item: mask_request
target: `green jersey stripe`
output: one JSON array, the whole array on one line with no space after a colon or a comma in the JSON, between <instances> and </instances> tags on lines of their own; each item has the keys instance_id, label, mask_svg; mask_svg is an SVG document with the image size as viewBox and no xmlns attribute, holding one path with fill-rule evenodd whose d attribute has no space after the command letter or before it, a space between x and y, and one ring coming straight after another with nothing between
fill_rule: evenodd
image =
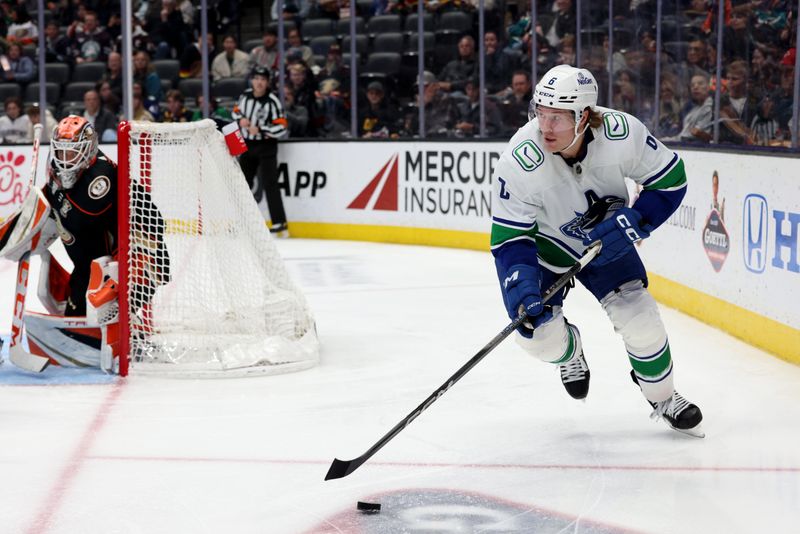
<instances>
[{"instance_id":1,"label":"green jersey stripe","mask_svg":"<svg viewBox=\"0 0 800 534\"><path fill-rule=\"evenodd\" d=\"M570 267L575 264L577 260L556 243L539 233L536 237L536 244L538 249L538 253L541 259L551 265L558 267Z\"/></svg>"},{"instance_id":2,"label":"green jersey stripe","mask_svg":"<svg viewBox=\"0 0 800 534\"><path fill-rule=\"evenodd\" d=\"M532 237L526 235L522 235L508 240L503 241L496 245L490 245L490 249L493 251L497 250L511 243L522 241L527 241L535 243L535 239Z\"/></svg>"},{"instance_id":3,"label":"green jersey stripe","mask_svg":"<svg viewBox=\"0 0 800 534\"><path fill-rule=\"evenodd\" d=\"M525 236L531 238L535 238L538 232L538 225L536 224L531 228L527 229L523 229L500 225L493 223L492 226L490 243L492 247L495 247L502 244L507 241Z\"/></svg>"},{"instance_id":4,"label":"green jersey stripe","mask_svg":"<svg viewBox=\"0 0 800 534\"><path fill-rule=\"evenodd\" d=\"M644 187L644 190L663 190L669 188L674 188L682 185L686 183L686 177L684 165L682 159L679 159L677 164L665 175L655 182Z\"/></svg>"}]
</instances>

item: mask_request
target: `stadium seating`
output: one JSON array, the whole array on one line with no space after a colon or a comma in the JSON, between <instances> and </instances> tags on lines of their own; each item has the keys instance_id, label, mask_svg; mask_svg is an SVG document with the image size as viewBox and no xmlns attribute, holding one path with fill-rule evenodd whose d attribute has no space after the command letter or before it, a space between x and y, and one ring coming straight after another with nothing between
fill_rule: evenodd
<instances>
[{"instance_id":1,"label":"stadium seating","mask_svg":"<svg viewBox=\"0 0 800 534\"><path fill-rule=\"evenodd\" d=\"M202 95L203 81L198 78L187 78L185 79L181 79L178 84L178 88L186 99L187 98L196 99L198 95Z\"/></svg>"},{"instance_id":2,"label":"stadium seating","mask_svg":"<svg viewBox=\"0 0 800 534\"><path fill-rule=\"evenodd\" d=\"M249 39L245 41L240 47L240 49L249 54L253 49L263 44L263 38L255 38L253 39Z\"/></svg>"},{"instance_id":3,"label":"stadium seating","mask_svg":"<svg viewBox=\"0 0 800 534\"><path fill-rule=\"evenodd\" d=\"M426 31L423 35L423 46L426 53L433 53L435 45L435 33ZM407 46L408 50L415 52L418 50L418 32L413 32L408 35Z\"/></svg>"},{"instance_id":4,"label":"stadium seating","mask_svg":"<svg viewBox=\"0 0 800 534\"><path fill-rule=\"evenodd\" d=\"M57 83L63 86L65 84L70 81L70 70L68 65L63 63L47 63L45 66L45 73L46 81Z\"/></svg>"},{"instance_id":5,"label":"stadium seating","mask_svg":"<svg viewBox=\"0 0 800 534\"><path fill-rule=\"evenodd\" d=\"M473 18L471 14L463 11L447 11L440 16L437 26L437 29L442 30L454 30L463 33L471 32L473 23Z\"/></svg>"},{"instance_id":6,"label":"stadium seating","mask_svg":"<svg viewBox=\"0 0 800 534\"><path fill-rule=\"evenodd\" d=\"M351 57L349 52L344 52L342 53L343 63L349 66ZM355 60L357 65L360 65L362 61L363 56L362 55L357 53L356 56Z\"/></svg>"},{"instance_id":7,"label":"stadium seating","mask_svg":"<svg viewBox=\"0 0 800 534\"><path fill-rule=\"evenodd\" d=\"M163 94L165 97L167 92L173 88L173 84L171 80L162 78L160 80L162 94Z\"/></svg>"},{"instance_id":8,"label":"stadium seating","mask_svg":"<svg viewBox=\"0 0 800 534\"><path fill-rule=\"evenodd\" d=\"M418 17L416 13L407 16L405 20L404 30L408 33L418 31ZM423 31L435 31L435 26L433 14L425 13L423 16Z\"/></svg>"},{"instance_id":9,"label":"stadium seating","mask_svg":"<svg viewBox=\"0 0 800 534\"><path fill-rule=\"evenodd\" d=\"M151 62L156 72L161 80L169 80L173 87L178 83L180 67L180 62L175 59L158 59Z\"/></svg>"},{"instance_id":10,"label":"stadium seating","mask_svg":"<svg viewBox=\"0 0 800 534\"><path fill-rule=\"evenodd\" d=\"M334 35L334 31L333 22L329 19L312 19L305 22L302 27L302 32L304 40L307 44L314 38L317 37Z\"/></svg>"},{"instance_id":11,"label":"stadium seating","mask_svg":"<svg viewBox=\"0 0 800 534\"><path fill-rule=\"evenodd\" d=\"M83 102L84 93L95 88L96 82L88 81L78 82L71 82L66 85L61 96L62 100L70 102Z\"/></svg>"},{"instance_id":12,"label":"stadium seating","mask_svg":"<svg viewBox=\"0 0 800 534\"><path fill-rule=\"evenodd\" d=\"M369 48L369 44L367 35L356 35L356 42L355 40L356 48L356 52L360 54L366 55L370 52ZM341 47L342 51L350 52L351 50L350 36L345 36L342 40Z\"/></svg>"},{"instance_id":13,"label":"stadium seating","mask_svg":"<svg viewBox=\"0 0 800 534\"><path fill-rule=\"evenodd\" d=\"M400 53L396 52L372 52L367 58L367 62L359 76L360 79L378 79L383 81L395 79L400 71L402 57Z\"/></svg>"},{"instance_id":14,"label":"stadium seating","mask_svg":"<svg viewBox=\"0 0 800 534\"><path fill-rule=\"evenodd\" d=\"M15 83L0 83L0 103L4 102L7 98L14 97L20 98L22 95L22 90L19 84Z\"/></svg>"},{"instance_id":15,"label":"stadium seating","mask_svg":"<svg viewBox=\"0 0 800 534\"><path fill-rule=\"evenodd\" d=\"M296 28L296 24L293 21L285 20L283 22L284 32L284 36L291 29ZM267 28L275 31L276 33L279 32L279 23L276 21L268 23Z\"/></svg>"},{"instance_id":16,"label":"stadium seating","mask_svg":"<svg viewBox=\"0 0 800 534\"><path fill-rule=\"evenodd\" d=\"M402 18L398 15L388 14L386 15L381 15L370 18L367 25L367 31L370 36L374 38L376 35L393 32L402 32Z\"/></svg>"},{"instance_id":17,"label":"stadium seating","mask_svg":"<svg viewBox=\"0 0 800 534\"><path fill-rule=\"evenodd\" d=\"M225 97L236 99L241 95L248 86L246 78L233 77L219 80L212 85L211 90L212 96L220 98Z\"/></svg>"},{"instance_id":18,"label":"stadium seating","mask_svg":"<svg viewBox=\"0 0 800 534\"><path fill-rule=\"evenodd\" d=\"M350 18L339 19L336 23L336 28L335 33L340 37L342 37L350 34ZM364 18L360 17L355 17L355 26L356 24L355 33L358 34L365 34L365 22Z\"/></svg>"},{"instance_id":19,"label":"stadium seating","mask_svg":"<svg viewBox=\"0 0 800 534\"><path fill-rule=\"evenodd\" d=\"M404 33L396 32L390 33L379 33L374 39L372 47L372 52L398 52L404 50L405 38Z\"/></svg>"},{"instance_id":20,"label":"stadium seating","mask_svg":"<svg viewBox=\"0 0 800 534\"><path fill-rule=\"evenodd\" d=\"M23 102L28 103L39 102L39 82L33 82L28 84L24 91ZM58 102L60 97L60 84L52 82L46 82L46 95L45 99L48 104L54 104Z\"/></svg>"},{"instance_id":21,"label":"stadium seating","mask_svg":"<svg viewBox=\"0 0 800 534\"><path fill-rule=\"evenodd\" d=\"M72 74L71 81L74 82L93 82L95 83L102 78L106 71L106 64L102 62L85 62L76 64Z\"/></svg>"},{"instance_id":22,"label":"stadium seating","mask_svg":"<svg viewBox=\"0 0 800 534\"><path fill-rule=\"evenodd\" d=\"M319 36L315 37L310 40L308 45L312 50L315 55L327 55L330 45L337 42L337 38L332 35L327 35L323 36Z\"/></svg>"}]
</instances>

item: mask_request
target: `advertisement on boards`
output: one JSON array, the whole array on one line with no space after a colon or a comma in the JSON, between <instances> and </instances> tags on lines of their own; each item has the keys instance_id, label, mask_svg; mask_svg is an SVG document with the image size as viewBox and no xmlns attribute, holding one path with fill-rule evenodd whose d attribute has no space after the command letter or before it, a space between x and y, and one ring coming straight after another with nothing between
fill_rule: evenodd
<instances>
[{"instance_id":1,"label":"advertisement on boards","mask_svg":"<svg viewBox=\"0 0 800 534\"><path fill-rule=\"evenodd\" d=\"M798 262L798 248L800 244L800 183L794 171L797 165L796 159L747 155L721 155L696 151L685 151L680 154L684 160L688 179L687 193L676 213L643 243L639 250L649 270L659 275L796 329L800 329L800 266Z\"/></svg>"},{"instance_id":2,"label":"advertisement on boards","mask_svg":"<svg viewBox=\"0 0 800 534\"><path fill-rule=\"evenodd\" d=\"M281 146L279 173L287 207L295 220L334 223L399 226L480 232L489 233L491 205L491 175L506 144L498 143L292 143Z\"/></svg>"}]
</instances>

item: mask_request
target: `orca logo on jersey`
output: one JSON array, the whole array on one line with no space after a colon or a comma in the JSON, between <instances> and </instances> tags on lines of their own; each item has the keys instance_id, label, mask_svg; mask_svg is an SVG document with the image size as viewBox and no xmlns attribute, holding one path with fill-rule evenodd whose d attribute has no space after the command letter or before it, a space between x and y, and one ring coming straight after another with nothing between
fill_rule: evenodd
<instances>
[{"instance_id":1,"label":"orca logo on jersey","mask_svg":"<svg viewBox=\"0 0 800 534\"><path fill-rule=\"evenodd\" d=\"M560 227L561 232L565 235L582 241L586 236L587 232L604 220L609 212L613 212L625 206L625 199L614 196L599 197L593 190L589 190L584 193L588 206L587 210L583 214L576 212L576 217Z\"/></svg>"},{"instance_id":2,"label":"orca logo on jersey","mask_svg":"<svg viewBox=\"0 0 800 534\"><path fill-rule=\"evenodd\" d=\"M110 181L108 177L104 176L98 176L91 182L88 189L88 193L91 198L97 200L101 198L107 194L110 189Z\"/></svg>"}]
</instances>

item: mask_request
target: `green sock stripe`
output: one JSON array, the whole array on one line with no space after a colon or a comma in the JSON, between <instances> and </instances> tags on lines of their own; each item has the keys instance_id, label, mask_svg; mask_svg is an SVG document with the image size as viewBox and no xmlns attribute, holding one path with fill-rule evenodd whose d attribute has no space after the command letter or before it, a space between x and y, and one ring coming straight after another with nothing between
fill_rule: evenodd
<instances>
[{"instance_id":1,"label":"green sock stripe","mask_svg":"<svg viewBox=\"0 0 800 534\"><path fill-rule=\"evenodd\" d=\"M570 360L574 354L575 348L575 338L572 329L569 327L567 327L568 333L568 346L563 356L550 363L560 364Z\"/></svg>"},{"instance_id":2,"label":"green sock stripe","mask_svg":"<svg viewBox=\"0 0 800 534\"><path fill-rule=\"evenodd\" d=\"M629 353L629 359L632 366L636 373L644 377L648 377L653 378L658 377L666 372L670 368L671 362L671 353L668 343L661 354L653 358L646 360L639 360Z\"/></svg>"}]
</instances>

